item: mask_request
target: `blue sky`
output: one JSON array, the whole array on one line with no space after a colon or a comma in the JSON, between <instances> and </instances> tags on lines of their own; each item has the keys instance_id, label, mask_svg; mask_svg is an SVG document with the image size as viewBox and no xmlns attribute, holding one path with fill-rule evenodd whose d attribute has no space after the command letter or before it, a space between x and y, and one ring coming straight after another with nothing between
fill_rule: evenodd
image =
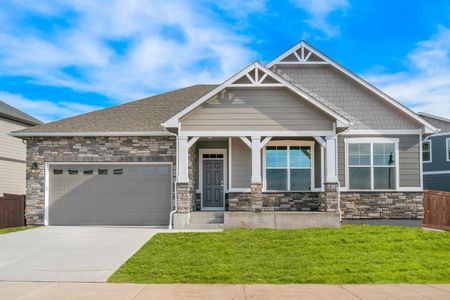
<instances>
[{"instance_id":1,"label":"blue sky","mask_svg":"<svg viewBox=\"0 0 450 300\"><path fill-rule=\"evenodd\" d=\"M0 99L44 121L50 121L133 100L192 84L221 82L255 60L266 63L303 39L352 71L363 77L412 109L450 117L450 1L434 0L432 6L429 1L339 0L241 1L237 0L217 1L200 0L190 1L156 1L122 0L92 1L70 0L65 1L17 0L12 1L4 0L0 12Z\"/></svg>"}]
</instances>

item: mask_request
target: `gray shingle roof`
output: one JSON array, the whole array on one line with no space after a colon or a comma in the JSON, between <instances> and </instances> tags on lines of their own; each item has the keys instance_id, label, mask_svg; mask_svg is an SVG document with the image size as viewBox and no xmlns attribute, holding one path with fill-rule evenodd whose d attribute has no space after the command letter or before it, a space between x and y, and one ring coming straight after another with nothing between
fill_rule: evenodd
<instances>
[{"instance_id":1,"label":"gray shingle roof","mask_svg":"<svg viewBox=\"0 0 450 300\"><path fill-rule=\"evenodd\" d=\"M165 129L160 125L174 115L216 87L218 85L195 85L162 94L161 94L116 106L80 115L18 131L21 135L31 133L66 133L70 134L74 133L111 132L161 132Z\"/></svg>"},{"instance_id":2,"label":"gray shingle roof","mask_svg":"<svg viewBox=\"0 0 450 300\"><path fill-rule=\"evenodd\" d=\"M441 129L441 133L448 132L450 132L450 119L429 114L419 112L418 115L438 128Z\"/></svg>"},{"instance_id":3,"label":"gray shingle roof","mask_svg":"<svg viewBox=\"0 0 450 300\"><path fill-rule=\"evenodd\" d=\"M0 116L8 118L17 121L30 125L36 125L41 124L43 123L39 120L15 108L11 106L0 100Z\"/></svg>"}]
</instances>

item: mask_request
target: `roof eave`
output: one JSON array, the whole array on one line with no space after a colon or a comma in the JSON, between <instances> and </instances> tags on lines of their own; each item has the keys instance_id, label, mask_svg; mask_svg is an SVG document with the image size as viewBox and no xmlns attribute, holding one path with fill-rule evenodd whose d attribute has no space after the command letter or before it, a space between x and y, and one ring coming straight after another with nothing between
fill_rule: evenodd
<instances>
[{"instance_id":1,"label":"roof eave","mask_svg":"<svg viewBox=\"0 0 450 300\"><path fill-rule=\"evenodd\" d=\"M113 136L117 137L136 136L173 136L173 134L169 132L163 131L156 131L134 132L25 132L16 131L14 132L10 132L9 135L15 137L21 138L30 137L106 137Z\"/></svg>"}]
</instances>

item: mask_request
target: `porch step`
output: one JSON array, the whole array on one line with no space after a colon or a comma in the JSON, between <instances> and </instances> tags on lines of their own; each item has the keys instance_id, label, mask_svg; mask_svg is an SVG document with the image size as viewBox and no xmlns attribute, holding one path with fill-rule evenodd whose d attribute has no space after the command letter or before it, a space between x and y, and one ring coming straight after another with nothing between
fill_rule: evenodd
<instances>
[{"instance_id":1,"label":"porch step","mask_svg":"<svg viewBox=\"0 0 450 300\"><path fill-rule=\"evenodd\" d=\"M214 224L210 224L202 223L204 224L198 223L199 224L194 224L190 223L192 224L187 224L185 227L185 229L222 229L224 228L224 224L223 223L221 224L218 223Z\"/></svg>"},{"instance_id":2,"label":"porch step","mask_svg":"<svg viewBox=\"0 0 450 300\"><path fill-rule=\"evenodd\" d=\"M190 215L190 222L189 220L190 225L213 225L213 224L217 225L222 224L223 226L224 220L224 213L222 212L191 212Z\"/></svg>"}]
</instances>

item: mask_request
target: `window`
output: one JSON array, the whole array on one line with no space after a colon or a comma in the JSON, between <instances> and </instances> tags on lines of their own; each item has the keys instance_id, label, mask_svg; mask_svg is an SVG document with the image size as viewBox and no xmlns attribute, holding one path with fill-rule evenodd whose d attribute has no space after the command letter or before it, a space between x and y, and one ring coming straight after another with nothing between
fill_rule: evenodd
<instances>
[{"instance_id":1,"label":"window","mask_svg":"<svg viewBox=\"0 0 450 300\"><path fill-rule=\"evenodd\" d=\"M265 170L266 190L311 190L311 146L302 146L285 145L281 146L267 146L265 154Z\"/></svg>"},{"instance_id":2,"label":"window","mask_svg":"<svg viewBox=\"0 0 450 300\"><path fill-rule=\"evenodd\" d=\"M62 175L63 173L63 169L54 169L53 172L54 175Z\"/></svg>"},{"instance_id":3,"label":"window","mask_svg":"<svg viewBox=\"0 0 450 300\"><path fill-rule=\"evenodd\" d=\"M349 190L392 190L396 188L397 178L397 163L396 154L397 144L392 142L368 142L354 143L348 143L348 174Z\"/></svg>"},{"instance_id":4,"label":"window","mask_svg":"<svg viewBox=\"0 0 450 300\"><path fill-rule=\"evenodd\" d=\"M122 175L123 173L123 169L121 168L119 169L113 169L113 175Z\"/></svg>"},{"instance_id":5,"label":"window","mask_svg":"<svg viewBox=\"0 0 450 300\"><path fill-rule=\"evenodd\" d=\"M450 138L447 138L446 141L446 155L447 161L450 161Z\"/></svg>"},{"instance_id":6,"label":"window","mask_svg":"<svg viewBox=\"0 0 450 300\"><path fill-rule=\"evenodd\" d=\"M83 169L83 174L86 175L93 175L93 170L91 169L85 169L84 171Z\"/></svg>"},{"instance_id":7,"label":"window","mask_svg":"<svg viewBox=\"0 0 450 300\"><path fill-rule=\"evenodd\" d=\"M424 141L422 145L422 158L423 162L430 162L432 161L431 156L431 140L427 140L429 141Z\"/></svg>"},{"instance_id":8,"label":"window","mask_svg":"<svg viewBox=\"0 0 450 300\"><path fill-rule=\"evenodd\" d=\"M76 169L68 169L68 174L71 175L77 175L78 174L78 170Z\"/></svg>"},{"instance_id":9,"label":"window","mask_svg":"<svg viewBox=\"0 0 450 300\"><path fill-rule=\"evenodd\" d=\"M98 175L108 175L108 169L98 169Z\"/></svg>"}]
</instances>

